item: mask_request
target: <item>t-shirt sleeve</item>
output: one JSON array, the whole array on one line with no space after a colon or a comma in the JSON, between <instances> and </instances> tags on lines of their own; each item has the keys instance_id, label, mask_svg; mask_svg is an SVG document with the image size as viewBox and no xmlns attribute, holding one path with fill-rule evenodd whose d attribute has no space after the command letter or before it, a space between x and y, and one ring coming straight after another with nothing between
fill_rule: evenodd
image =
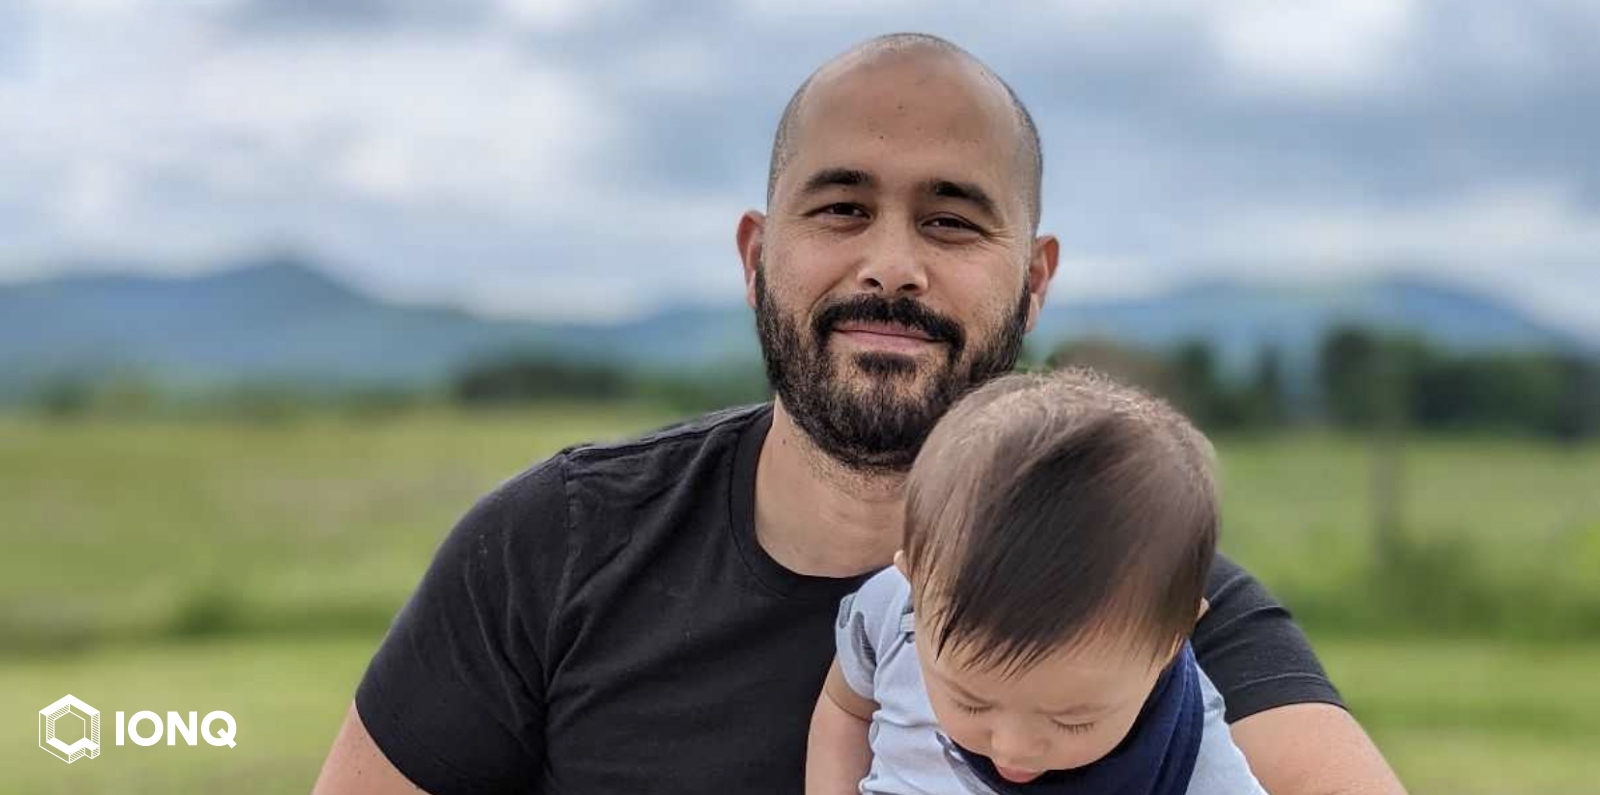
<instances>
[{"instance_id":1,"label":"t-shirt sleeve","mask_svg":"<svg viewBox=\"0 0 1600 795\"><path fill-rule=\"evenodd\" d=\"M1339 693L1331 683L1306 638L1289 613L1252 575L1220 553L1216 557L1206 590L1211 608L1196 626L1192 641L1200 665L1225 698L1229 723L1262 711L1295 703L1326 703L1343 706Z\"/></svg>"},{"instance_id":2,"label":"t-shirt sleeve","mask_svg":"<svg viewBox=\"0 0 1600 795\"><path fill-rule=\"evenodd\" d=\"M366 730L391 763L414 784L435 795L499 792L533 792L544 757L545 679L545 640L563 565L567 534L564 486L560 457L545 462L508 481L474 505L442 542L415 592L397 615L357 688L356 706Z\"/></svg>"},{"instance_id":3,"label":"t-shirt sleeve","mask_svg":"<svg viewBox=\"0 0 1600 795\"><path fill-rule=\"evenodd\" d=\"M876 701L874 679L880 654L893 639L893 633L899 631L899 621L908 594L903 579L896 569L888 568L869 579L856 592L842 598L835 626L837 664L846 682L859 696Z\"/></svg>"}]
</instances>

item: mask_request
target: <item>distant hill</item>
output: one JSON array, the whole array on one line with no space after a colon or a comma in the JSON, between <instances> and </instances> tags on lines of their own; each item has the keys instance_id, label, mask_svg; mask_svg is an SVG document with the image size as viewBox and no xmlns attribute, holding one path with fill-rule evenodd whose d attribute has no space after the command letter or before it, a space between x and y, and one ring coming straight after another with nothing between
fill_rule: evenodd
<instances>
[{"instance_id":1,"label":"distant hill","mask_svg":"<svg viewBox=\"0 0 1600 795\"><path fill-rule=\"evenodd\" d=\"M0 288L0 397L18 398L54 378L99 378L110 372L135 372L172 382L202 386L252 381L303 382L337 386L360 384L424 385L441 381L473 358L522 351L673 371L759 358L750 310L742 306L668 309L638 321L602 326L485 319L457 309L403 306L378 300L334 279L310 262L290 257L272 257L201 275L181 278L121 274L64 276ZM1342 320L1418 331L1439 342L1461 348L1581 348L1586 344L1569 334L1539 324L1488 297L1413 277L1328 288L1273 288L1221 282L1194 285L1160 296L1120 301L1055 304L1046 311L1029 345L1040 353L1068 336L1094 335L1150 347L1165 347L1196 336L1217 344L1225 362L1240 367L1265 343L1280 348L1293 370L1304 370L1323 331Z\"/></svg>"},{"instance_id":2,"label":"distant hill","mask_svg":"<svg viewBox=\"0 0 1600 795\"><path fill-rule=\"evenodd\" d=\"M1516 310L1479 293L1415 276L1398 276L1361 282L1332 285L1267 286L1221 281L1197 283L1163 295L1126 300L1055 306L1044 313L1035 335L1043 340L1095 336L1151 348L1166 348L1197 337L1216 346L1226 367L1245 368L1263 346L1272 346L1282 353L1292 372L1309 370L1322 337L1331 326L1346 324L1418 333L1440 346L1456 350L1531 350L1600 351L1600 341L1586 341L1573 334L1538 323Z\"/></svg>"},{"instance_id":3,"label":"distant hill","mask_svg":"<svg viewBox=\"0 0 1600 795\"><path fill-rule=\"evenodd\" d=\"M8 363L0 377L14 388L18 380L90 376L113 370L136 371L165 379L200 384L255 379L412 383L436 378L469 351L506 344L536 347L547 343L539 328L528 324L488 321L456 310L401 307L378 302L333 280L315 268L293 260L279 259L252 263L227 271L185 279L126 275L78 275L0 288L0 359Z\"/></svg>"}]
</instances>

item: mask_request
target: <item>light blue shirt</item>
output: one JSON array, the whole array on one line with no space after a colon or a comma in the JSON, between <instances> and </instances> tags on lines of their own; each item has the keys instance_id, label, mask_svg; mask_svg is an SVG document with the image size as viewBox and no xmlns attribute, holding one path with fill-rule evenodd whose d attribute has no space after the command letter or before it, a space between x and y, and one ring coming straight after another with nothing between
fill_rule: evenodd
<instances>
[{"instance_id":1,"label":"light blue shirt","mask_svg":"<svg viewBox=\"0 0 1600 795\"><path fill-rule=\"evenodd\" d=\"M890 567L871 578L854 594L843 600L835 626L839 670L852 690L879 705L872 717L869 736L873 757L869 773L859 786L864 795L999 795L976 776L940 730L926 692L913 642L909 584L896 567ZM1211 681L1200 672L1205 721L1199 752L1187 792L1191 795L1266 795L1233 742L1224 717L1224 700Z\"/></svg>"}]
</instances>

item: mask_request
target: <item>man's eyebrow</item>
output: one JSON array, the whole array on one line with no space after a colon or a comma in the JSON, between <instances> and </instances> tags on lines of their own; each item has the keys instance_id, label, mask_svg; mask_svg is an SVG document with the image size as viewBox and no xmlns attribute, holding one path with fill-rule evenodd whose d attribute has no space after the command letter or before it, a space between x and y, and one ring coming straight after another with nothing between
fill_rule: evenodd
<instances>
[{"instance_id":1,"label":"man's eyebrow","mask_svg":"<svg viewBox=\"0 0 1600 795\"><path fill-rule=\"evenodd\" d=\"M942 179L935 179L926 184L926 192L938 197L955 199L968 202L976 206L979 210L993 218L1001 218L998 203L981 187L974 183Z\"/></svg>"},{"instance_id":2,"label":"man's eyebrow","mask_svg":"<svg viewBox=\"0 0 1600 795\"><path fill-rule=\"evenodd\" d=\"M808 195L830 187L871 187L874 181L871 175L863 170L838 167L821 169L810 176L801 187L801 195Z\"/></svg>"}]
</instances>

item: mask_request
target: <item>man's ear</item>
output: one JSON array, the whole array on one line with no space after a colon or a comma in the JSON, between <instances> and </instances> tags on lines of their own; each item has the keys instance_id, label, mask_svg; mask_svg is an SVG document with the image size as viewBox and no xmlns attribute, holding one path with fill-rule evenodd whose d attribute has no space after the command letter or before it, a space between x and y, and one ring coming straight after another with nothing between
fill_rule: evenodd
<instances>
[{"instance_id":1,"label":"man's ear","mask_svg":"<svg viewBox=\"0 0 1600 795\"><path fill-rule=\"evenodd\" d=\"M893 560L893 564L900 572L904 576L909 579L910 575L903 550L897 550L894 555Z\"/></svg>"},{"instance_id":2,"label":"man's ear","mask_svg":"<svg viewBox=\"0 0 1600 795\"><path fill-rule=\"evenodd\" d=\"M1059 241L1052 235L1041 235L1034 240L1027 267L1026 280L1029 296L1029 311L1025 331L1031 331L1037 323L1042 310L1049 286L1057 270L1059 259Z\"/></svg>"},{"instance_id":3,"label":"man's ear","mask_svg":"<svg viewBox=\"0 0 1600 795\"><path fill-rule=\"evenodd\" d=\"M1205 616L1209 609L1209 601L1204 596L1200 601L1200 606L1196 618L1196 623Z\"/></svg>"},{"instance_id":4,"label":"man's ear","mask_svg":"<svg viewBox=\"0 0 1600 795\"><path fill-rule=\"evenodd\" d=\"M756 272L761 265L764 246L764 234L765 218L763 214L754 210L745 211L738 224L736 238L739 255L742 263L744 280L746 287L746 300L749 307L754 309L756 305Z\"/></svg>"}]
</instances>

